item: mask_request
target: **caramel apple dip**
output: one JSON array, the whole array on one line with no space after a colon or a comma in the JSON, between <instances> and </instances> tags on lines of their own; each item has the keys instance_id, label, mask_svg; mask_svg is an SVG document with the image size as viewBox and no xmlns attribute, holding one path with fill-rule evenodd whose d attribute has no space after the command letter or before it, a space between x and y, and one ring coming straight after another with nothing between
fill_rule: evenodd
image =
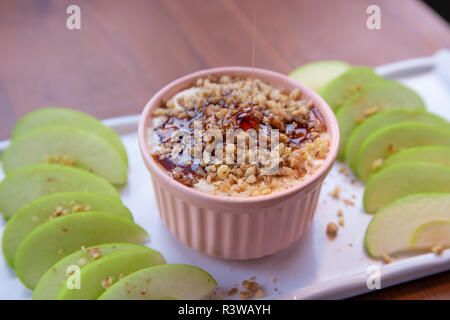
<instances>
[{"instance_id":1,"label":"caramel apple dip","mask_svg":"<svg viewBox=\"0 0 450 320\"><path fill-rule=\"evenodd\" d=\"M148 132L148 147L154 159L172 178L185 185L210 194L237 197L250 197L271 194L291 187L310 176L321 166L329 150L329 140L326 127L321 115L312 102L302 97L301 93L298 89L290 90L275 87L258 79L224 76L218 78L210 77L198 79L191 87L174 95L153 112Z\"/></svg>"}]
</instances>

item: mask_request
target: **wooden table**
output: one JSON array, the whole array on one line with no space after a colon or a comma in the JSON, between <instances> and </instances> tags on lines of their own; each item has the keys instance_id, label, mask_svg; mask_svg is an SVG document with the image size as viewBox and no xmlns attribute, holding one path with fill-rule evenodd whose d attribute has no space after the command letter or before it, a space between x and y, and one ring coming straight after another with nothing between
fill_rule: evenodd
<instances>
[{"instance_id":1,"label":"wooden table","mask_svg":"<svg viewBox=\"0 0 450 320\"><path fill-rule=\"evenodd\" d=\"M28 111L44 106L65 106L82 110L100 118L107 118L139 113L148 99L162 86L175 78L199 69L218 66L251 64L252 24L252 0L156 0L129 1L97 0L93 1L39 0L33 1L1 0L0 8L0 139L8 138L11 129L17 119ZM323 59L341 59L353 63L373 66L404 59L431 54L443 47L450 47L450 30L447 23L420 1L412 0L383 1L369 0L256 0L256 66L286 73L306 62ZM398 299L450 299L450 271L439 275L362 296L363 299L383 298ZM382 30L368 30L366 26L366 8L373 3L381 7ZM66 7L71 4L78 4L81 8L81 30L66 29Z\"/></svg>"}]
</instances>

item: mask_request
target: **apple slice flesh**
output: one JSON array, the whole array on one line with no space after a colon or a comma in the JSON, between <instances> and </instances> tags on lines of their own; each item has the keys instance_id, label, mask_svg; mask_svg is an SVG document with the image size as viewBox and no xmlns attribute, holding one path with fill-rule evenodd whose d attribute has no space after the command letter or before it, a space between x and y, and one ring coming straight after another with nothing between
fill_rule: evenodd
<instances>
[{"instance_id":1,"label":"apple slice flesh","mask_svg":"<svg viewBox=\"0 0 450 320\"><path fill-rule=\"evenodd\" d=\"M406 149L394 154L386 159L383 164L383 167L387 167L391 165L409 161L409 162L414 161L428 162L440 164L450 166L450 146L433 145L429 146L424 146Z\"/></svg>"},{"instance_id":2,"label":"apple slice flesh","mask_svg":"<svg viewBox=\"0 0 450 320\"><path fill-rule=\"evenodd\" d=\"M384 80L380 76L376 75L372 68L361 66L355 66L357 67L352 67L337 77L333 79L320 88L319 93L323 98L335 112L344 104L346 100L356 93L362 90L367 86L376 82Z\"/></svg>"},{"instance_id":3,"label":"apple slice flesh","mask_svg":"<svg viewBox=\"0 0 450 320\"><path fill-rule=\"evenodd\" d=\"M121 156L126 165L128 164L127 154L124 146L120 138L116 132L110 128L104 125L97 119L87 114L74 110L66 108L50 107L38 109L27 114L18 120L12 131L12 139L15 139L19 136L29 131L40 127L52 125L60 125L74 127L86 130L99 136L106 140L110 145L114 147Z\"/></svg>"},{"instance_id":4,"label":"apple slice flesh","mask_svg":"<svg viewBox=\"0 0 450 320\"><path fill-rule=\"evenodd\" d=\"M52 220L40 226L33 231L23 240L18 249L14 263L17 275L24 285L30 288L34 288L42 275L53 265L59 260L79 249L83 246L87 247L98 244L113 242L126 242L143 243L148 241L148 234L140 227L131 221L113 214L96 211L90 212L82 212L75 215L69 215Z\"/></svg>"},{"instance_id":5,"label":"apple slice flesh","mask_svg":"<svg viewBox=\"0 0 450 320\"><path fill-rule=\"evenodd\" d=\"M318 61L306 64L301 66L290 73L288 76L299 82L306 85L312 89L316 91L320 89L323 85L347 71L351 66L347 63L342 61L332 60L327 60L323 61Z\"/></svg>"},{"instance_id":6,"label":"apple slice flesh","mask_svg":"<svg viewBox=\"0 0 450 320\"><path fill-rule=\"evenodd\" d=\"M411 238L411 246L415 248L431 249L438 246L439 247L446 248L450 247L450 216L448 220L439 220L428 222L422 225L416 229Z\"/></svg>"},{"instance_id":7,"label":"apple slice flesh","mask_svg":"<svg viewBox=\"0 0 450 320\"><path fill-rule=\"evenodd\" d=\"M119 198L119 194L115 188L105 180L97 176L80 169L60 165L38 164L21 168L14 171L7 175L5 179L0 184L0 211L7 220L17 211L35 199L51 194L62 192L91 192Z\"/></svg>"},{"instance_id":8,"label":"apple slice flesh","mask_svg":"<svg viewBox=\"0 0 450 320\"><path fill-rule=\"evenodd\" d=\"M165 297L170 297L178 300L192 300L203 299L210 295L217 285L213 277L203 270L197 267L179 264L167 264L164 265L152 267L138 271L117 282L100 296L98 300L150 300L161 299Z\"/></svg>"},{"instance_id":9,"label":"apple slice flesh","mask_svg":"<svg viewBox=\"0 0 450 320\"><path fill-rule=\"evenodd\" d=\"M367 182L364 192L364 207L366 212L373 213L385 206L390 202L408 195L419 193L427 193L432 192L445 193L450 192L450 167L444 165L422 162L404 162L387 167L372 175Z\"/></svg>"},{"instance_id":10,"label":"apple slice flesh","mask_svg":"<svg viewBox=\"0 0 450 320\"><path fill-rule=\"evenodd\" d=\"M81 269L80 278L80 289L70 289L65 285L61 286L56 299L59 300L97 300L100 295L114 283L126 276L136 271L158 265L165 264L165 259L159 252L143 246L142 248L117 252L101 258L90 263Z\"/></svg>"},{"instance_id":11,"label":"apple slice flesh","mask_svg":"<svg viewBox=\"0 0 450 320\"><path fill-rule=\"evenodd\" d=\"M390 109L382 111L367 119L354 130L348 140L345 153L345 160L354 173L357 174L357 159L358 151L363 142L370 134L383 127L394 124L409 121L407 122L415 121L433 124L444 127L450 128L450 124L444 119L436 115L420 109L400 108L396 109Z\"/></svg>"},{"instance_id":12,"label":"apple slice flesh","mask_svg":"<svg viewBox=\"0 0 450 320\"><path fill-rule=\"evenodd\" d=\"M76 167L87 170L102 177L111 183L120 186L126 184L127 178L127 168L119 153L109 144L102 138L85 130L73 127L61 126L48 126L31 130L13 140L11 144L5 149L2 155L3 170L7 173L24 166L41 163L69 164Z\"/></svg>"},{"instance_id":13,"label":"apple slice flesh","mask_svg":"<svg viewBox=\"0 0 450 320\"><path fill-rule=\"evenodd\" d=\"M340 145L338 155L339 160L344 160L345 156L345 151L348 140L354 129L366 119L378 112L389 109L400 108L413 108L424 109L425 106L421 98L412 90L394 81L381 81L361 91L356 95L350 99L340 108L336 114L340 129Z\"/></svg>"},{"instance_id":14,"label":"apple slice flesh","mask_svg":"<svg viewBox=\"0 0 450 320\"><path fill-rule=\"evenodd\" d=\"M78 250L60 260L47 270L43 276L40 279L33 292L32 300L52 300L56 299L58 293L63 283L65 283L69 275L68 275L67 271L70 266L77 266L81 269L99 258L102 258L114 253L120 252L124 250L142 249L142 245L131 243L107 243Z\"/></svg>"},{"instance_id":15,"label":"apple slice flesh","mask_svg":"<svg viewBox=\"0 0 450 320\"><path fill-rule=\"evenodd\" d=\"M366 231L365 238L365 247L368 253L373 257L381 257L386 254L393 255L404 253L420 249L416 247L411 247L411 237L415 234L416 230L426 223L438 220L450 220L450 194L426 194L415 194L396 200L380 210L375 214Z\"/></svg>"},{"instance_id":16,"label":"apple slice flesh","mask_svg":"<svg viewBox=\"0 0 450 320\"><path fill-rule=\"evenodd\" d=\"M397 124L390 125L377 130L368 136L364 141L359 149L356 164L358 176L362 181L367 181L370 175L382 166L384 160L400 150L408 148L429 145L443 145L450 146L450 128L444 128L429 123L413 122L405 122Z\"/></svg>"},{"instance_id":17,"label":"apple slice flesh","mask_svg":"<svg viewBox=\"0 0 450 320\"><path fill-rule=\"evenodd\" d=\"M30 233L40 225L54 218L71 214L88 211L101 211L116 214L129 220L133 220L131 213L121 202L118 198L111 197L97 194L84 192L70 192L68 193L59 193L39 198L21 209L8 221L3 232L2 241L2 247L4 256L7 262L13 267L15 255L20 244L26 237Z\"/></svg>"}]
</instances>

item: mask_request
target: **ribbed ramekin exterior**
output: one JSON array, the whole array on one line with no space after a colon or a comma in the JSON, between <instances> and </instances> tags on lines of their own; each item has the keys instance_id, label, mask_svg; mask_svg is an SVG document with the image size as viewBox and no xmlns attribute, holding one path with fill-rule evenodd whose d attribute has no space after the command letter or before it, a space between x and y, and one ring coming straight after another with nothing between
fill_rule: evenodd
<instances>
[{"instance_id":1,"label":"ribbed ramekin exterior","mask_svg":"<svg viewBox=\"0 0 450 320\"><path fill-rule=\"evenodd\" d=\"M305 86L284 75L267 70L242 67L224 67L199 71L173 81L157 92L149 101L143 111L138 129L139 147L145 164L152 178L160 215L169 230L186 245L206 254L227 259L246 259L257 258L272 254L285 248L300 238L310 224L316 208L321 186L335 160L339 145L339 128L334 113L320 96ZM264 196L244 198L238 198L210 195L185 186L176 181L167 174L152 157L148 149L148 128L151 124L152 112L176 93L189 88L196 79L208 76L220 76L225 74L232 76L254 76L263 81L281 87L301 90L303 98L312 100L325 122L330 139L330 148L324 163L307 179L288 189Z\"/></svg>"},{"instance_id":2,"label":"ribbed ramekin exterior","mask_svg":"<svg viewBox=\"0 0 450 320\"><path fill-rule=\"evenodd\" d=\"M183 200L153 179L154 188L160 215L168 229L181 241L186 245L198 251L211 256L228 259L237 259L242 260L263 257L277 252L287 247L300 238L312 221L320 192L321 184L309 192L299 192L271 207L263 207L247 212L213 210Z\"/></svg>"}]
</instances>

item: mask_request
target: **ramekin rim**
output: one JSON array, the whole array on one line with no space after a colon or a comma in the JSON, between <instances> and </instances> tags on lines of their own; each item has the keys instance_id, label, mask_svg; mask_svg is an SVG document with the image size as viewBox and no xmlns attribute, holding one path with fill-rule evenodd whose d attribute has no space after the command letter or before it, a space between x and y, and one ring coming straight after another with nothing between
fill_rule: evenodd
<instances>
[{"instance_id":1,"label":"ramekin rim","mask_svg":"<svg viewBox=\"0 0 450 320\"><path fill-rule=\"evenodd\" d=\"M151 175L155 174L166 181L181 192L205 201L213 202L221 204L226 203L249 204L275 200L281 198L294 194L304 189L318 180L321 176L325 175L333 164L336 158L339 146L339 141L340 137L338 123L333 111L323 99L313 90L281 73L261 68L254 68L242 66L230 66L226 67L222 67L203 69L183 76L172 81L163 87L154 95L150 99L146 104L140 118L138 126L138 137L141 155ZM326 124L328 134L330 138L330 146L326 158L321 166L306 179L289 188L266 195L250 197L238 197L215 195L200 191L194 188L186 186L170 177L156 162L151 155L148 149L147 138L147 119L152 117L150 111L153 105L163 97L164 93L177 86L208 75L230 74L235 74L240 73L250 77L253 71L255 78L262 74L266 78L274 79L272 85L276 85L277 81L280 85L290 84L290 86L298 88L314 100L315 105L324 119ZM284 84L280 83L280 78ZM154 169L150 170L149 166Z\"/></svg>"}]
</instances>

